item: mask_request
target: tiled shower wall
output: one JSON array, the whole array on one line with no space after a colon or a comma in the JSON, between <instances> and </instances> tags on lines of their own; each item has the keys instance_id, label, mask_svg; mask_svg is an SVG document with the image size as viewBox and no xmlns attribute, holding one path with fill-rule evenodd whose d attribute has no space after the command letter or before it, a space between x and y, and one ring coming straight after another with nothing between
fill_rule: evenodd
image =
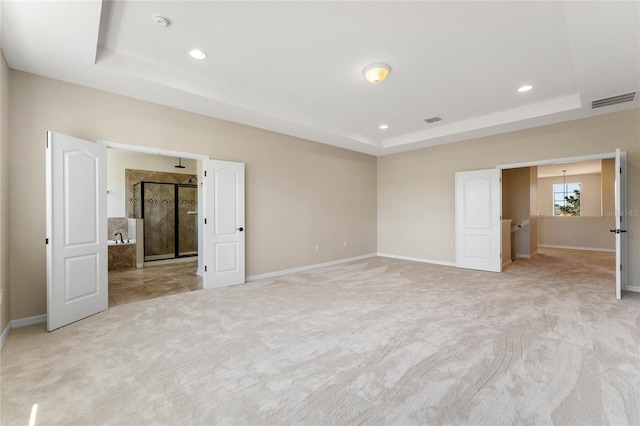
<instances>
[{"instance_id":1,"label":"tiled shower wall","mask_svg":"<svg viewBox=\"0 0 640 426\"><path fill-rule=\"evenodd\" d=\"M145 256L163 256L172 257L175 252L175 194L173 185L167 185L146 183L145 188L145 197L144 201L145 215L144 225L145 229ZM179 244L180 254L197 254L197 192L197 188L180 187L178 191L179 237ZM139 193L134 192L134 185L142 181L149 182L180 184L196 184L195 175L146 171L125 169L125 181L129 194L127 209L130 217L140 217Z\"/></svg>"},{"instance_id":2,"label":"tiled shower wall","mask_svg":"<svg viewBox=\"0 0 640 426\"><path fill-rule=\"evenodd\" d=\"M192 174L186 174L150 171L130 169L125 169L125 185L127 196L127 217L134 218L134 217L139 218L140 211L135 211L134 205L135 206L133 189L133 185L142 181L149 182L174 183L177 184L197 184L197 176Z\"/></svg>"}]
</instances>

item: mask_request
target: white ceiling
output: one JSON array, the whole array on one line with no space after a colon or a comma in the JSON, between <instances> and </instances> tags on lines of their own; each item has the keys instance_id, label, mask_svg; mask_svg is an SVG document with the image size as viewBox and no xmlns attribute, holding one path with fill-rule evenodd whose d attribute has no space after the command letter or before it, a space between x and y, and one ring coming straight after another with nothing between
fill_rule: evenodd
<instances>
[{"instance_id":1,"label":"white ceiling","mask_svg":"<svg viewBox=\"0 0 640 426\"><path fill-rule=\"evenodd\" d=\"M525 2L463 2L233 1L41 1L2 1L0 41L8 64L12 68L370 154L382 155L632 108L640 107L640 95L632 102L591 110L591 100L640 90L640 2ZM362 69L374 62L388 63L392 69L387 81L372 85L363 78ZM187 51L197 47L209 54L203 62L192 59ZM152 18L158 13L172 20L168 27L157 26ZM529 93L518 93L516 89L525 83L535 86ZM434 116L443 117L439 123L427 124L423 119ZM386 131L378 128L383 123L390 126Z\"/></svg>"}]
</instances>

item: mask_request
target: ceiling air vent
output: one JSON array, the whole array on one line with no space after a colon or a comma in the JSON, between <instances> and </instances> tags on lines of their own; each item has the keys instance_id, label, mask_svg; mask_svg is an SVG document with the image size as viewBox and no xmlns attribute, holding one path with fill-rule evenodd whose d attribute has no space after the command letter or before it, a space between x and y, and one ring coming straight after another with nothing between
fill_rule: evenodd
<instances>
[{"instance_id":1,"label":"ceiling air vent","mask_svg":"<svg viewBox=\"0 0 640 426\"><path fill-rule=\"evenodd\" d=\"M425 122L430 124L433 123L437 122L442 120L441 117L437 116L433 117L432 117L424 119Z\"/></svg>"},{"instance_id":2,"label":"ceiling air vent","mask_svg":"<svg viewBox=\"0 0 640 426\"><path fill-rule=\"evenodd\" d=\"M630 102L634 100L637 92L633 92L625 94L610 97L592 101L592 109L613 105L626 102Z\"/></svg>"}]
</instances>

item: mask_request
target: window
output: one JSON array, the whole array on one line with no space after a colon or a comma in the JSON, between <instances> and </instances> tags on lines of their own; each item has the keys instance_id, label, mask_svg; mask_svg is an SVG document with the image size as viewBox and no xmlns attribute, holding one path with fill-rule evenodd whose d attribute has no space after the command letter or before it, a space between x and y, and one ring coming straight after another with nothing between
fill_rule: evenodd
<instances>
[{"instance_id":1,"label":"window","mask_svg":"<svg viewBox=\"0 0 640 426\"><path fill-rule=\"evenodd\" d=\"M553 203L554 207L553 214L555 216L580 216L580 198L581 192L580 183L568 183L564 184L553 184Z\"/></svg>"}]
</instances>

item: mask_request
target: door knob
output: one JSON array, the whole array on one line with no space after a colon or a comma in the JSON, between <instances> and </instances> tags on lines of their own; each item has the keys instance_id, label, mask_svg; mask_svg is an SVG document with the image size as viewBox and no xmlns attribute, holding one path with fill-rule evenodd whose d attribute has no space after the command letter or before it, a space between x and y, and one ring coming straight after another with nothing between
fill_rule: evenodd
<instances>
[{"instance_id":1,"label":"door knob","mask_svg":"<svg viewBox=\"0 0 640 426\"><path fill-rule=\"evenodd\" d=\"M245 228L241 227L236 229L239 231L242 232L244 229Z\"/></svg>"}]
</instances>

